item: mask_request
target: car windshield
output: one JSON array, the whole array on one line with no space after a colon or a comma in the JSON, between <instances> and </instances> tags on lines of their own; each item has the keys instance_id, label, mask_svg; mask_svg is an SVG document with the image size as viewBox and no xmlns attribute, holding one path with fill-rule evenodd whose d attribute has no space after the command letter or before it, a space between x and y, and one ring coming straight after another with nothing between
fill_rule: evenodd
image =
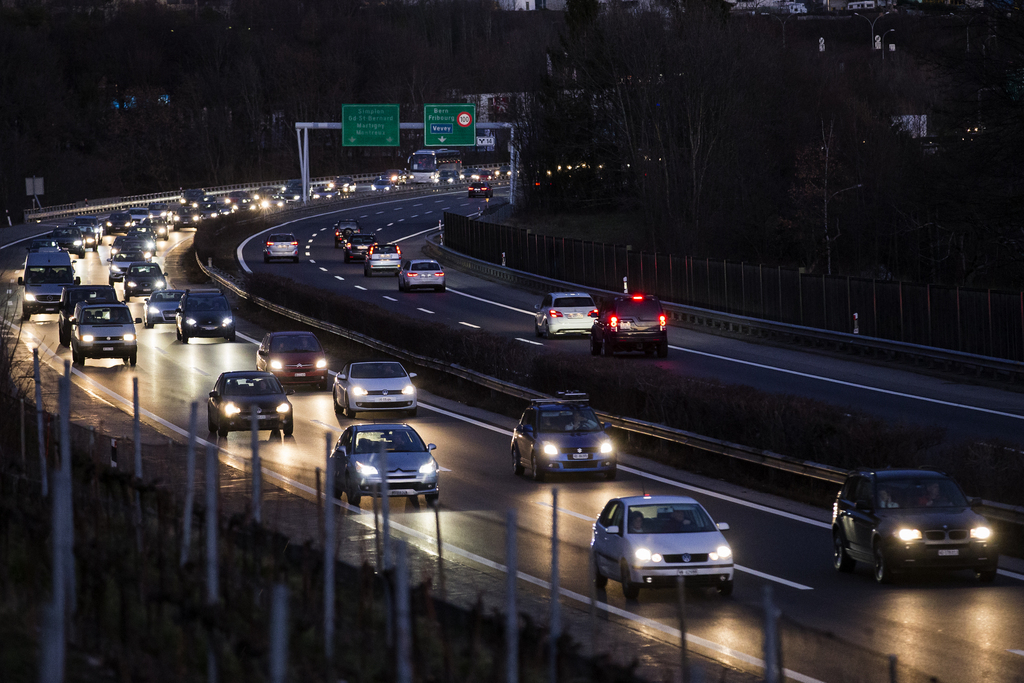
<instances>
[{"instance_id":1,"label":"car windshield","mask_svg":"<svg viewBox=\"0 0 1024 683\"><path fill-rule=\"evenodd\" d=\"M134 249L130 250L125 250L120 252L113 257L113 261L117 263L136 261L143 260L143 253L139 250Z\"/></svg>"},{"instance_id":2,"label":"car windshield","mask_svg":"<svg viewBox=\"0 0 1024 683\"><path fill-rule=\"evenodd\" d=\"M360 235L353 235L351 239L351 244L371 244L374 242L374 238L368 235L364 236Z\"/></svg>"},{"instance_id":3,"label":"car windshield","mask_svg":"<svg viewBox=\"0 0 1024 683\"><path fill-rule=\"evenodd\" d=\"M879 507L908 508L953 507L966 507L968 503L963 493L953 480L932 477L926 478L911 477L898 479L879 479L876 492Z\"/></svg>"},{"instance_id":4,"label":"car windshield","mask_svg":"<svg viewBox=\"0 0 1024 683\"><path fill-rule=\"evenodd\" d=\"M153 276L158 277L162 275L160 267L155 264L135 264L130 267L127 274L134 276Z\"/></svg>"},{"instance_id":5,"label":"car windshield","mask_svg":"<svg viewBox=\"0 0 1024 683\"><path fill-rule=\"evenodd\" d=\"M350 376L353 379L386 378L402 378L408 376L401 363L391 362L367 362L365 363L355 363L351 365Z\"/></svg>"},{"instance_id":6,"label":"car windshield","mask_svg":"<svg viewBox=\"0 0 1024 683\"><path fill-rule=\"evenodd\" d=\"M53 248L58 246L54 240L44 239L46 240L33 240L30 244L30 248L35 249L48 247Z\"/></svg>"},{"instance_id":7,"label":"car windshield","mask_svg":"<svg viewBox=\"0 0 1024 683\"><path fill-rule=\"evenodd\" d=\"M321 350L318 341L311 335L282 335L273 337L270 346L270 352L275 353L306 352L317 352Z\"/></svg>"},{"instance_id":8,"label":"car windshield","mask_svg":"<svg viewBox=\"0 0 1024 683\"><path fill-rule=\"evenodd\" d=\"M210 312L219 311L229 311L229 307L226 300L221 297L192 297L187 300L186 308L190 311L197 311L201 312L206 311Z\"/></svg>"},{"instance_id":9,"label":"car windshield","mask_svg":"<svg viewBox=\"0 0 1024 683\"><path fill-rule=\"evenodd\" d=\"M72 306L82 301L91 300L98 300L97 302L115 300L115 294L109 289L85 289L83 290L69 289L68 301Z\"/></svg>"},{"instance_id":10,"label":"car windshield","mask_svg":"<svg viewBox=\"0 0 1024 683\"><path fill-rule=\"evenodd\" d=\"M562 297L554 299L553 303L553 307L560 308L570 308L579 307L594 308L594 301L588 296L580 296L578 297Z\"/></svg>"},{"instance_id":11,"label":"car windshield","mask_svg":"<svg viewBox=\"0 0 1024 683\"><path fill-rule=\"evenodd\" d=\"M264 377L226 377L223 394L227 396L253 396L283 394L283 390L277 379L272 376Z\"/></svg>"},{"instance_id":12,"label":"car windshield","mask_svg":"<svg viewBox=\"0 0 1024 683\"><path fill-rule=\"evenodd\" d=\"M80 233L77 228L58 228L53 231L52 234L53 237L69 237L78 236Z\"/></svg>"},{"instance_id":13,"label":"car windshield","mask_svg":"<svg viewBox=\"0 0 1024 683\"><path fill-rule=\"evenodd\" d=\"M410 264L410 270L417 271L434 271L441 270L440 266L435 262L417 262Z\"/></svg>"},{"instance_id":14,"label":"car windshield","mask_svg":"<svg viewBox=\"0 0 1024 683\"><path fill-rule=\"evenodd\" d=\"M553 409L542 409L538 416L539 422L538 427L540 432L544 433L551 432L593 432L602 430L602 426L591 407L587 406L564 406Z\"/></svg>"},{"instance_id":15,"label":"car windshield","mask_svg":"<svg viewBox=\"0 0 1024 683\"><path fill-rule=\"evenodd\" d=\"M374 252L374 253L379 254L394 254L398 252L397 245L378 245Z\"/></svg>"},{"instance_id":16,"label":"car windshield","mask_svg":"<svg viewBox=\"0 0 1024 683\"><path fill-rule=\"evenodd\" d=\"M110 307L102 307L88 308L82 311L79 323L83 325L110 324L132 324L131 312L126 308L122 306Z\"/></svg>"},{"instance_id":17,"label":"car windshield","mask_svg":"<svg viewBox=\"0 0 1024 683\"><path fill-rule=\"evenodd\" d=\"M183 293L174 291L160 291L152 294L150 298L150 303L169 302L175 302L179 301Z\"/></svg>"},{"instance_id":18,"label":"car windshield","mask_svg":"<svg viewBox=\"0 0 1024 683\"><path fill-rule=\"evenodd\" d=\"M71 266L31 266L26 269L25 280L26 284L58 284L71 283L73 280L73 270Z\"/></svg>"},{"instance_id":19,"label":"car windshield","mask_svg":"<svg viewBox=\"0 0 1024 683\"><path fill-rule=\"evenodd\" d=\"M359 430L354 437L354 453L407 452L422 452L427 450L422 440L416 432L408 428L384 428L380 429Z\"/></svg>"},{"instance_id":20,"label":"car windshield","mask_svg":"<svg viewBox=\"0 0 1024 683\"><path fill-rule=\"evenodd\" d=\"M627 531L631 534L656 534L709 532L718 530L716 526L702 507L698 504L674 503L670 504L647 504L630 506L627 517Z\"/></svg>"}]
</instances>

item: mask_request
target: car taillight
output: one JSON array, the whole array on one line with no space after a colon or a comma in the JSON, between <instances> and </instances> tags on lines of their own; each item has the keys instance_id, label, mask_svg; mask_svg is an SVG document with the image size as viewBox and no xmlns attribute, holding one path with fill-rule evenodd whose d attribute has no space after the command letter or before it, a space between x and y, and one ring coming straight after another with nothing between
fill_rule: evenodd
<instances>
[{"instance_id":1,"label":"car taillight","mask_svg":"<svg viewBox=\"0 0 1024 683\"><path fill-rule=\"evenodd\" d=\"M595 317L595 319L598 315L598 311L597 309L593 309L588 313L589 317Z\"/></svg>"},{"instance_id":2,"label":"car taillight","mask_svg":"<svg viewBox=\"0 0 1024 683\"><path fill-rule=\"evenodd\" d=\"M644 297L645 296L641 294L637 294L630 297L635 301L643 301Z\"/></svg>"},{"instance_id":3,"label":"car taillight","mask_svg":"<svg viewBox=\"0 0 1024 683\"><path fill-rule=\"evenodd\" d=\"M444 276L444 272L442 271L440 271L433 274L438 277L442 277Z\"/></svg>"},{"instance_id":4,"label":"car taillight","mask_svg":"<svg viewBox=\"0 0 1024 683\"><path fill-rule=\"evenodd\" d=\"M664 329L666 325L667 321L666 315L664 314L660 314L659 317L659 323L662 329Z\"/></svg>"},{"instance_id":5,"label":"car taillight","mask_svg":"<svg viewBox=\"0 0 1024 683\"><path fill-rule=\"evenodd\" d=\"M549 316L553 318L558 317L563 317L563 313L559 311L554 309L550 309L549 312Z\"/></svg>"},{"instance_id":6,"label":"car taillight","mask_svg":"<svg viewBox=\"0 0 1024 683\"><path fill-rule=\"evenodd\" d=\"M408 272L407 275L407 277L414 277L418 276L418 273L412 272Z\"/></svg>"},{"instance_id":7,"label":"car taillight","mask_svg":"<svg viewBox=\"0 0 1024 683\"><path fill-rule=\"evenodd\" d=\"M297 240L296 241L291 242L292 247L293 246L297 246L298 244Z\"/></svg>"},{"instance_id":8,"label":"car taillight","mask_svg":"<svg viewBox=\"0 0 1024 683\"><path fill-rule=\"evenodd\" d=\"M272 241L267 241L266 244L266 246L270 247L271 246L274 244Z\"/></svg>"},{"instance_id":9,"label":"car taillight","mask_svg":"<svg viewBox=\"0 0 1024 683\"><path fill-rule=\"evenodd\" d=\"M397 254L399 257L401 254L401 248L396 246Z\"/></svg>"},{"instance_id":10,"label":"car taillight","mask_svg":"<svg viewBox=\"0 0 1024 683\"><path fill-rule=\"evenodd\" d=\"M619 319L615 316L611 316L609 322L611 328L616 329L617 329L619 321Z\"/></svg>"}]
</instances>

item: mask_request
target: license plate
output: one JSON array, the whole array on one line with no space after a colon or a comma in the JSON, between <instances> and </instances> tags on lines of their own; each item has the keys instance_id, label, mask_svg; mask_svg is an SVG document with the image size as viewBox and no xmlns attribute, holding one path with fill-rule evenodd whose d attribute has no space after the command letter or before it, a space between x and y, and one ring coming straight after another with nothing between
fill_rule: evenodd
<instances>
[{"instance_id":1,"label":"license plate","mask_svg":"<svg viewBox=\"0 0 1024 683\"><path fill-rule=\"evenodd\" d=\"M589 459L589 454L583 453L573 453L572 455L572 459L579 460L585 460Z\"/></svg>"},{"instance_id":2,"label":"license plate","mask_svg":"<svg viewBox=\"0 0 1024 683\"><path fill-rule=\"evenodd\" d=\"M624 322L620 322L620 328L624 330L630 330L632 326L630 322L628 322L622 321Z\"/></svg>"},{"instance_id":3,"label":"license plate","mask_svg":"<svg viewBox=\"0 0 1024 683\"><path fill-rule=\"evenodd\" d=\"M414 490L402 489L389 489L389 496L407 496L416 495L416 492Z\"/></svg>"},{"instance_id":4,"label":"license plate","mask_svg":"<svg viewBox=\"0 0 1024 683\"><path fill-rule=\"evenodd\" d=\"M214 325L215 326L202 326L203 331L212 331L218 329L218 327Z\"/></svg>"},{"instance_id":5,"label":"license plate","mask_svg":"<svg viewBox=\"0 0 1024 683\"><path fill-rule=\"evenodd\" d=\"M293 375L296 377L302 377L306 376L306 373L304 372L297 372Z\"/></svg>"},{"instance_id":6,"label":"license plate","mask_svg":"<svg viewBox=\"0 0 1024 683\"><path fill-rule=\"evenodd\" d=\"M272 415L262 415L262 414L257 416L259 420L267 420L276 419L276 416Z\"/></svg>"},{"instance_id":7,"label":"license plate","mask_svg":"<svg viewBox=\"0 0 1024 683\"><path fill-rule=\"evenodd\" d=\"M698 574L698 569L681 569L677 571L677 575L682 576L692 576Z\"/></svg>"},{"instance_id":8,"label":"license plate","mask_svg":"<svg viewBox=\"0 0 1024 683\"><path fill-rule=\"evenodd\" d=\"M114 349L114 347L102 347L102 350L105 351L113 351Z\"/></svg>"},{"instance_id":9,"label":"license plate","mask_svg":"<svg viewBox=\"0 0 1024 683\"><path fill-rule=\"evenodd\" d=\"M382 402L391 402L400 401L402 397L392 397L388 396L390 397L381 397L379 400Z\"/></svg>"},{"instance_id":10,"label":"license plate","mask_svg":"<svg viewBox=\"0 0 1024 683\"><path fill-rule=\"evenodd\" d=\"M959 556L959 549L939 549L938 552L938 556L942 557L945 556Z\"/></svg>"}]
</instances>

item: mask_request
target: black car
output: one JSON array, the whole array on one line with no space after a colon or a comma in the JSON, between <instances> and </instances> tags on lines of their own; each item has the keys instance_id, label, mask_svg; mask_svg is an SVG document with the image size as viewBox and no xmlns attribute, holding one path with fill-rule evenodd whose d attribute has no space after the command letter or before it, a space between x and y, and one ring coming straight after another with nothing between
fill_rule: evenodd
<instances>
[{"instance_id":1,"label":"black car","mask_svg":"<svg viewBox=\"0 0 1024 683\"><path fill-rule=\"evenodd\" d=\"M216 290L187 290L180 300L176 315L176 333L178 340L186 345L191 337L222 337L231 342L235 341L235 327L231 309L225 296Z\"/></svg>"},{"instance_id":2,"label":"black car","mask_svg":"<svg viewBox=\"0 0 1024 683\"><path fill-rule=\"evenodd\" d=\"M466 197L471 198L480 195L489 198L493 197L493 190L489 181L479 180L475 180L469 184L467 189L468 193Z\"/></svg>"},{"instance_id":3,"label":"black car","mask_svg":"<svg viewBox=\"0 0 1024 683\"><path fill-rule=\"evenodd\" d=\"M76 227L61 227L53 230L50 234L50 238L57 242L58 246L64 250L84 258L85 250L84 238L80 229Z\"/></svg>"},{"instance_id":4,"label":"black car","mask_svg":"<svg viewBox=\"0 0 1024 683\"><path fill-rule=\"evenodd\" d=\"M125 302L130 302L133 296L145 296L167 287L166 279L159 265L155 263L136 263L130 265L124 275L124 282Z\"/></svg>"},{"instance_id":5,"label":"black car","mask_svg":"<svg viewBox=\"0 0 1024 683\"><path fill-rule=\"evenodd\" d=\"M211 433L216 432L221 437L226 437L229 431L251 431L252 413L256 413L258 430L281 430L285 436L292 436L294 424L292 406L286 395L294 393L291 389L286 392L277 378L269 372L253 371L222 372L208 398L208 428Z\"/></svg>"},{"instance_id":6,"label":"black car","mask_svg":"<svg viewBox=\"0 0 1024 683\"><path fill-rule=\"evenodd\" d=\"M359 222L354 219L341 219L334 224L334 229L335 249L343 247L345 243L352 234L361 234L361 228Z\"/></svg>"},{"instance_id":7,"label":"black car","mask_svg":"<svg viewBox=\"0 0 1024 683\"><path fill-rule=\"evenodd\" d=\"M70 346L72 331L71 317L73 317L76 305L81 302L92 303L114 303L118 302L115 290L112 286L94 285L65 286L61 295L58 313L58 321L59 343L64 346Z\"/></svg>"},{"instance_id":8,"label":"black car","mask_svg":"<svg viewBox=\"0 0 1024 683\"><path fill-rule=\"evenodd\" d=\"M354 234L345 241L344 248L344 256L343 260L347 263L353 260L365 260L367 253L371 247L377 243L376 239L373 235L367 234Z\"/></svg>"},{"instance_id":9,"label":"black car","mask_svg":"<svg viewBox=\"0 0 1024 683\"><path fill-rule=\"evenodd\" d=\"M659 298L652 295L635 294L616 296L603 302L591 329L591 355L611 356L617 351L642 351L650 355L656 352L659 358L666 358L668 353L667 318Z\"/></svg>"},{"instance_id":10,"label":"black car","mask_svg":"<svg viewBox=\"0 0 1024 683\"><path fill-rule=\"evenodd\" d=\"M133 227L135 222L132 216L127 212L113 212L108 217L104 223L106 233L125 233Z\"/></svg>"},{"instance_id":11,"label":"black car","mask_svg":"<svg viewBox=\"0 0 1024 683\"><path fill-rule=\"evenodd\" d=\"M982 582L992 582L997 574L998 548L995 533L984 517L971 508L980 504L980 499L968 499L954 480L943 472L929 469L858 469L849 474L833 506L833 565L839 572L852 572L858 560L872 565L875 580L880 583L891 583L896 572L908 570L973 570Z\"/></svg>"},{"instance_id":12,"label":"black car","mask_svg":"<svg viewBox=\"0 0 1024 683\"><path fill-rule=\"evenodd\" d=\"M534 400L524 412L512 435L511 450L514 475L522 475L528 465L534 480L542 482L547 474L601 474L609 480L616 478L617 468L616 451L607 431L611 425L599 421L585 396L568 394L561 400L550 399Z\"/></svg>"},{"instance_id":13,"label":"black car","mask_svg":"<svg viewBox=\"0 0 1024 683\"><path fill-rule=\"evenodd\" d=\"M124 275L130 265L137 262L148 262L144 252L136 246L119 252L107 260L110 265L108 279L108 283L111 287L116 282L122 282L124 279Z\"/></svg>"},{"instance_id":14,"label":"black car","mask_svg":"<svg viewBox=\"0 0 1024 683\"><path fill-rule=\"evenodd\" d=\"M180 203L188 207L194 208L198 208L198 204L202 201L205 196L205 192L200 189L189 189L183 191L180 199Z\"/></svg>"},{"instance_id":15,"label":"black car","mask_svg":"<svg viewBox=\"0 0 1024 683\"><path fill-rule=\"evenodd\" d=\"M56 241L49 237L32 239L26 249L27 253L37 253L41 251L59 251L60 247Z\"/></svg>"}]
</instances>

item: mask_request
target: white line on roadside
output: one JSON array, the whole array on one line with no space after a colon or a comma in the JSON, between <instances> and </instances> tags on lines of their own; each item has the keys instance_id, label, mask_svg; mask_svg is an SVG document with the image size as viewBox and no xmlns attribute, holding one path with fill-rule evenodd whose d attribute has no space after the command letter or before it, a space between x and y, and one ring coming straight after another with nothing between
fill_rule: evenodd
<instances>
[{"instance_id":1,"label":"white line on roadside","mask_svg":"<svg viewBox=\"0 0 1024 683\"><path fill-rule=\"evenodd\" d=\"M394 222L390 222L392 223L388 223L386 227L390 227L394 225Z\"/></svg>"},{"instance_id":2,"label":"white line on roadside","mask_svg":"<svg viewBox=\"0 0 1024 683\"><path fill-rule=\"evenodd\" d=\"M310 422L324 427L332 431L337 431L339 432L343 430L339 426L335 425L331 425L315 419L311 419Z\"/></svg>"},{"instance_id":3,"label":"white line on roadside","mask_svg":"<svg viewBox=\"0 0 1024 683\"><path fill-rule=\"evenodd\" d=\"M309 263L314 264L316 263L316 261L310 258ZM308 254L305 255L308 256Z\"/></svg>"},{"instance_id":4,"label":"white line on roadside","mask_svg":"<svg viewBox=\"0 0 1024 683\"><path fill-rule=\"evenodd\" d=\"M390 301L395 302L397 302L397 299L387 295L383 295L383 298Z\"/></svg>"},{"instance_id":5,"label":"white line on roadside","mask_svg":"<svg viewBox=\"0 0 1024 683\"><path fill-rule=\"evenodd\" d=\"M344 277L335 275L335 278L341 281L344 281Z\"/></svg>"},{"instance_id":6,"label":"white line on roadside","mask_svg":"<svg viewBox=\"0 0 1024 683\"><path fill-rule=\"evenodd\" d=\"M192 367L191 369L200 374L204 376L210 376L210 373L207 372L197 367Z\"/></svg>"},{"instance_id":7,"label":"white line on roadside","mask_svg":"<svg viewBox=\"0 0 1024 683\"><path fill-rule=\"evenodd\" d=\"M517 337L514 339L518 341L533 345L543 346L543 343L528 339Z\"/></svg>"},{"instance_id":8,"label":"white line on roadside","mask_svg":"<svg viewBox=\"0 0 1024 683\"><path fill-rule=\"evenodd\" d=\"M434 312L430 310L423 308L417 308L417 310L428 314L434 314Z\"/></svg>"},{"instance_id":9,"label":"white line on roadside","mask_svg":"<svg viewBox=\"0 0 1024 683\"><path fill-rule=\"evenodd\" d=\"M327 269L323 267L319 267L319 271L320 270L324 272L328 272L328 270Z\"/></svg>"},{"instance_id":10,"label":"white line on roadside","mask_svg":"<svg viewBox=\"0 0 1024 683\"><path fill-rule=\"evenodd\" d=\"M460 321L459 324L462 325L475 329L480 329L480 326L476 325L475 325L471 323Z\"/></svg>"},{"instance_id":11,"label":"white line on roadside","mask_svg":"<svg viewBox=\"0 0 1024 683\"><path fill-rule=\"evenodd\" d=\"M446 291L454 293L467 298L510 310L532 316L536 315L533 311L529 311L493 301L465 293L449 287Z\"/></svg>"},{"instance_id":12,"label":"white line on roadside","mask_svg":"<svg viewBox=\"0 0 1024 683\"><path fill-rule=\"evenodd\" d=\"M366 288L362 286L358 285L355 285L355 288L364 291L366 291Z\"/></svg>"},{"instance_id":13,"label":"white line on roadside","mask_svg":"<svg viewBox=\"0 0 1024 683\"><path fill-rule=\"evenodd\" d=\"M1008 649L1007 652L1018 655L1024 656L1024 650L1020 650Z\"/></svg>"}]
</instances>

